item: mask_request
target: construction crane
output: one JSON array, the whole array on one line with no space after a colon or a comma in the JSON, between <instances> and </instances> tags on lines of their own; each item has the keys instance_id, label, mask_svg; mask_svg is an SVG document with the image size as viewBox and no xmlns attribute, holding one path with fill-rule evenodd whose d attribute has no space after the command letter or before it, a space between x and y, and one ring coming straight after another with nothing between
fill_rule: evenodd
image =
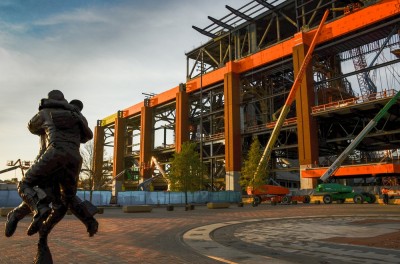
<instances>
[{"instance_id":1,"label":"construction crane","mask_svg":"<svg viewBox=\"0 0 400 264\"><path fill-rule=\"evenodd\" d=\"M311 43L298 73L295 79L289 94L284 105L283 106L278 119L263 153L253 177L254 180L264 162L267 165L271 156L272 150L276 142L281 129L286 118L289 112L291 104L294 102L297 90L300 86L304 76L304 73L311 59L316 43L316 41L325 22L329 14L329 10L326 10L319 25Z\"/></svg>"},{"instance_id":2,"label":"construction crane","mask_svg":"<svg viewBox=\"0 0 400 264\"><path fill-rule=\"evenodd\" d=\"M369 76L368 73L358 73L360 74L356 74L356 75L360 90L362 96L368 98L368 95L374 94L377 92L377 88ZM365 54L363 47L358 47L351 50L350 49L350 53L352 56L353 64L356 71L362 70L368 67L364 53Z\"/></svg>"},{"instance_id":3,"label":"construction crane","mask_svg":"<svg viewBox=\"0 0 400 264\"><path fill-rule=\"evenodd\" d=\"M393 98L391 98L388 102L378 113L367 125L357 136L351 143L339 156L327 170L320 178L322 181L326 182L340 166L347 157L357 146L363 139L377 124L382 117L387 113L391 106L395 104L400 97L400 91L398 91Z\"/></svg>"},{"instance_id":4,"label":"construction crane","mask_svg":"<svg viewBox=\"0 0 400 264\"><path fill-rule=\"evenodd\" d=\"M114 181L121 177L122 176L126 173L126 170L123 170L114 177L108 181L104 183L101 187L105 187L110 184Z\"/></svg>"},{"instance_id":5,"label":"construction crane","mask_svg":"<svg viewBox=\"0 0 400 264\"><path fill-rule=\"evenodd\" d=\"M150 178L145 180L137 186L137 190L147 191L148 190L151 183L156 179L161 177L167 182L168 186L168 190L170 190L170 182L164 170L159 163L155 157L152 157L150 167L154 168L155 167L157 168L160 173L161 174L155 175L154 175ZM104 187L110 184L122 176L126 174L127 168L119 173L114 177L104 184L101 186Z\"/></svg>"},{"instance_id":6,"label":"construction crane","mask_svg":"<svg viewBox=\"0 0 400 264\"><path fill-rule=\"evenodd\" d=\"M152 157L151 160L151 167L155 166L158 170L161 173L157 175L152 175L154 176L148 179L147 179L138 185L137 189L139 190L143 190L144 191L149 190L149 187L152 182L156 179L160 177L161 177L167 182L168 186L167 190L170 190L170 182L164 170L159 163L155 157Z\"/></svg>"},{"instance_id":7,"label":"construction crane","mask_svg":"<svg viewBox=\"0 0 400 264\"><path fill-rule=\"evenodd\" d=\"M368 68L372 66L376 61L391 38L398 30L398 25L395 25L392 30L384 41L380 43L380 47L368 66L365 57L364 47L363 46L355 48L349 51L352 57L353 55L353 61L354 67L356 71L362 70L368 67ZM377 93L377 88L369 76L369 71L357 74L356 75L359 84L361 95L366 98L370 95Z\"/></svg>"},{"instance_id":8,"label":"construction crane","mask_svg":"<svg viewBox=\"0 0 400 264\"><path fill-rule=\"evenodd\" d=\"M359 85L361 96L363 96L367 99L370 94L374 94L377 92L377 88L367 73L360 73L355 75ZM362 70L368 67L367 62L365 56L364 48L362 47L357 47L349 50L350 55L352 58L353 64L356 71ZM344 7L336 8L332 8L332 11L343 11L345 15L347 15L361 9L362 5L359 3L351 3ZM372 1L362 1L364 6L371 4Z\"/></svg>"},{"instance_id":9,"label":"construction crane","mask_svg":"<svg viewBox=\"0 0 400 264\"><path fill-rule=\"evenodd\" d=\"M24 169L30 168L29 167L30 163L30 161L28 166L23 166L21 161L19 158L16 162L12 162L12 161L7 164L8 166L12 166L11 167L3 170L0 170L0 174L15 170L19 168L21 169L21 172L24 177ZM27 163L26 161L25 163Z\"/></svg>"}]
</instances>

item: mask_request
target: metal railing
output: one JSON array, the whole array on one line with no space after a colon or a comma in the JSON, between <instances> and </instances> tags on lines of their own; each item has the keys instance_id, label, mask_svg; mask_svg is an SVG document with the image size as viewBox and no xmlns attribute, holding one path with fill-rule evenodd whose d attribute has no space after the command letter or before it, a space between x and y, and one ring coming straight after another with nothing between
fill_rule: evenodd
<instances>
[{"instance_id":1,"label":"metal railing","mask_svg":"<svg viewBox=\"0 0 400 264\"><path fill-rule=\"evenodd\" d=\"M397 93L394 89L389 89L391 90L386 90L376 93L365 96L356 97L344 100L337 101L325 104L312 107L312 114L328 111L342 108L347 107L353 105L372 102L374 101L392 97Z\"/></svg>"}]
</instances>

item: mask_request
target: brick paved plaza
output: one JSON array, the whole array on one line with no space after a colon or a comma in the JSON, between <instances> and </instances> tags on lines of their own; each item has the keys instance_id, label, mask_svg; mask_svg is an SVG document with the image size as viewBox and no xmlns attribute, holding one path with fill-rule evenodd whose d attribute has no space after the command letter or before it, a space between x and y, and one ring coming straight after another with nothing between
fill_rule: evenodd
<instances>
[{"instance_id":1,"label":"brick paved plaza","mask_svg":"<svg viewBox=\"0 0 400 264\"><path fill-rule=\"evenodd\" d=\"M321 233L329 233L335 230L320 230L326 220L330 227L337 225L350 230L357 226L366 238L372 240L374 236L400 232L400 208L396 205L386 206L375 204L333 204L329 205L305 204L272 206L268 204L263 204L257 207L246 205L241 208L233 204L227 209L209 209L205 206L196 205L195 210L185 211L183 207L175 207L173 211L167 211L165 207L155 208L149 213L123 213L121 208L106 208L104 214L96 215L100 224L99 233L92 238L88 237L84 226L73 215L67 215L50 235L49 244L55 263L193 263L311 263L325 254L322 250L314 252L313 255L300 255L292 248L294 244L300 247L307 247L311 252L313 246L318 247L317 243L313 244L313 237L309 235L314 232L318 240L322 239ZM37 235L29 238L25 233L31 219L25 218L19 225L13 237L7 238L3 235L0 241L0 263L31 263L36 253ZM197 247L196 239L191 240L190 236L196 236L196 231L203 232L208 225L217 224L226 227L218 229L212 229L210 235L213 239L207 242L212 246ZM394 258L400 260L400 250L363 246L358 249L366 249L370 252L386 256L382 261L391 264ZM235 261L222 257L209 258L213 253L219 247L241 255ZM377 219L381 222L390 219L390 224L376 226L368 224L351 225L350 220L362 221L365 217ZM355 251L353 246L341 244L331 239L331 241L324 241L324 245L340 251L347 249ZM346 259L329 261L329 255L325 263L353 263L355 254L352 259ZM4 234L5 217L0 217L0 232ZM381 263L372 256L370 260L363 259L363 263ZM185 233L193 229L194 233L187 235L183 238ZM295 234L290 236L290 229L296 230ZM344 222L334 216L343 216ZM315 232L309 230L316 226ZM273 233L272 239L266 238ZM280 251L274 252L274 246ZM285 238L280 242L280 237Z\"/></svg>"}]
</instances>

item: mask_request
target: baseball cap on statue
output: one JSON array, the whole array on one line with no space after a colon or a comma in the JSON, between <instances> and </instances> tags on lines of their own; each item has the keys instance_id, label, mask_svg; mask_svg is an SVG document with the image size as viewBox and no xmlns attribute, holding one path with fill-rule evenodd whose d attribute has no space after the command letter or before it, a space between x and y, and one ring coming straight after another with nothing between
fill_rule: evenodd
<instances>
[{"instance_id":1,"label":"baseball cap on statue","mask_svg":"<svg viewBox=\"0 0 400 264\"><path fill-rule=\"evenodd\" d=\"M53 90L48 93L48 99L51 99L60 101L65 100L64 97L63 93L61 91L57 90Z\"/></svg>"}]
</instances>

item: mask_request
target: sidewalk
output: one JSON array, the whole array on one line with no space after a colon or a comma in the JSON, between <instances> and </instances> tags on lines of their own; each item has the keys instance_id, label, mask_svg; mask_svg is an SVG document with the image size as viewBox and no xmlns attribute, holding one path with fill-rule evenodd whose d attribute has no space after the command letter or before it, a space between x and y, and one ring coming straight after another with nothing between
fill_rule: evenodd
<instances>
[{"instance_id":1,"label":"sidewalk","mask_svg":"<svg viewBox=\"0 0 400 264\"><path fill-rule=\"evenodd\" d=\"M97 216L100 226L99 233L90 239L87 235L84 226L73 215L67 215L49 236L49 244L55 263L158 263L258 263L250 261L253 257L269 263L312 263L317 260L327 263L379 263L377 257L386 263L399 263L391 261L400 259L400 250L365 246L356 246L332 240L332 237L343 236L361 236L367 239L384 234L400 232L400 210L397 206L343 204L319 205L314 204L282 205L274 206L263 204L254 208L248 205L242 208L233 205L228 209L208 209L204 206L197 206L191 211L184 211L184 207L175 207L173 211L166 211L166 208L154 208L151 213L139 213L131 214L123 213L121 208L106 209L103 214ZM28 237L25 233L31 219L24 219L20 223L14 236L10 238L3 236L0 240L0 263L31 263L36 253L37 236ZM229 257L237 257L232 259L224 255L213 255L206 249L212 249L220 247L227 252ZM203 248L196 240L201 236L207 239L211 244ZM4 234L5 217L0 217L0 233ZM339 259L335 256L349 256Z\"/></svg>"}]
</instances>

